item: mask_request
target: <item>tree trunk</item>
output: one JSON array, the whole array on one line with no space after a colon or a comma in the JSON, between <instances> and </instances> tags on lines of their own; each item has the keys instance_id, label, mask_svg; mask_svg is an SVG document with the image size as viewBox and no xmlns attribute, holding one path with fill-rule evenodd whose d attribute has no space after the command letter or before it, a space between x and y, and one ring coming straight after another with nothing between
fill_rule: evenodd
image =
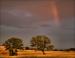
<instances>
[{"instance_id":1,"label":"tree trunk","mask_svg":"<svg viewBox=\"0 0 75 58\"><path fill-rule=\"evenodd\" d=\"M42 49L43 55L45 55L44 49L43 51Z\"/></svg>"},{"instance_id":2,"label":"tree trunk","mask_svg":"<svg viewBox=\"0 0 75 58\"><path fill-rule=\"evenodd\" d=\"M13 50L11 49L9 49L9 55L12 56L13 56Z\"/></svg>"}]
</instances>

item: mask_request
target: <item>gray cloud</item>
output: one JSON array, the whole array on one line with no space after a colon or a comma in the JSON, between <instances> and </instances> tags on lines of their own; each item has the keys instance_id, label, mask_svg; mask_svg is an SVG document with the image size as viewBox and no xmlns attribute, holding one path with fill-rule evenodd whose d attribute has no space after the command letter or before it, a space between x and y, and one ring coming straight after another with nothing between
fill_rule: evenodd
<instances>
[{"instance_id":1,"label":"gray cloud","mask_svg":"<svg viewBox=\"0 0 75 58\"><path fill-rule=\"evenodd\" d=\"M75 19L74 14L73 10L74 12L73 4L74 4L73 0L66 1L64 0L65 1L58 0L54 1L56 0L53 1L56 2L57 10L59 11L57 11L59 19L58 18L59 22L59 25L56 25L53 18L54 17L51 8L52 10L52 8L51 4L53 0L49 1L50 0L44 1L20 1L14 0L16 1L9 1L3 0L1 4L0 14L1 13L0 19L1 17L0 30L1 30L0 33L0 41L1 43L8 39L9 37L13 36L22 38L24 40L24 44L27 45L29 45L29 40L30 42L31 37L39 34L42 35L40 34L46 35L50 37L51 37L52 42L55 46L57 48L69 48L74 47L74 32L75 34L74 30L75 32L74 27L75 29L74 25Z\"/></svg>"}]
</instances>

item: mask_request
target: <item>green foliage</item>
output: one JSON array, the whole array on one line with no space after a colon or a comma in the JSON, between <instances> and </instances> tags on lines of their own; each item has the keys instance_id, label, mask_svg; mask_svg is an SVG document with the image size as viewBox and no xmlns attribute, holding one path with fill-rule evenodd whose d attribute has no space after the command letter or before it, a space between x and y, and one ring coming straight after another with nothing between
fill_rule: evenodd
<instances>
[{"instance_id":1,"label":"green foliage","mask_svg":"<svg viewBox=\"0 0 75 58\"><path fill-rule=\"evenodd\" d=\"M8 50L10 48L11 49L16 48L17 49L21 49L23 45L22 42L22 40L18 38L13 37L11 38L6 41L5 42L4 44Z\"/></svg>"},{"instance_id":2,"label":"green foliage","mask_svg":"<svg viewBox=\"0 0 75 58\"><path fill-rule=\"evenodd\" d=\"M39 50L43 51L49 47L50 49L51 45L50 47L51 42L49 38L47 36L41 35L43 36L39 35L38 36L32 37L31 44L32 47L36 47L38 51Z\"/></svg>"},{"instance_id":3,"label":"green foliage","mask_svg":"<svg viewBox=\"0 0 75 58\"><path fill-rule=\"evenodd\" d=\"M54 46L55 45L49 45L47 48L47 50L53 50Z\"/></svg>"}]
</instances>

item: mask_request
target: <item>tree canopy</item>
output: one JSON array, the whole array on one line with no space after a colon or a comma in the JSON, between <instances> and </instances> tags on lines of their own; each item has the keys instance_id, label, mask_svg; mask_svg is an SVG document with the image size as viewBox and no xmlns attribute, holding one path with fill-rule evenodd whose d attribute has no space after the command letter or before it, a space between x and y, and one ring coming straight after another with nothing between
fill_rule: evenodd
<instances>
[{"instance_id":1,"label":"tree canopy","mask_svg":"<svg viewBox=\"0 0 75 58\"><path fill-rule=\"evenodd\" d=\"M5 41L4 45L5 45L7 49L12 48L21 49L23 47L22 40L20 38L12 37L13 38L9 38L9 39Z\"/></svg>"},{"instance_id":2,"label":"tree canopy","mask_svg":"<svg viewBox=\"0 0 75 58\"><path fill-rule=\"evenodd\" d=\"M32 37L31 42L31 46L37 48L35 49L40 50L44 52L44 50L50 48L51 47L52 49L52 46L49 45L51 45L51 41L47 36L43 35L37 35L39 36Z\"/></svg>"}]
</instances>

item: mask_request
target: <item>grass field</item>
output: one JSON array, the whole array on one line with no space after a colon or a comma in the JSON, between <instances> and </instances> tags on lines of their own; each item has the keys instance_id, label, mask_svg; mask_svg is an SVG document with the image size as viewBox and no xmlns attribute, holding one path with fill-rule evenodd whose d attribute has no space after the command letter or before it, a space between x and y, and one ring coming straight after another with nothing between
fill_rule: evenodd
<instances>
[{"instance_id":1,"label":"grass field","mask_svg":"<svg viewBox=\"0 0 75 58\"><path fill-rule=\"evenodd\" d=\"M45 55L43 55L41 51L37 51L29 50L25 50L23 51L19 51L17 56L0 56L0 58L75 58L75 52L71 51L66 51L68 52L64 51L45 51Z\"/></svg>"}]
</instances>

